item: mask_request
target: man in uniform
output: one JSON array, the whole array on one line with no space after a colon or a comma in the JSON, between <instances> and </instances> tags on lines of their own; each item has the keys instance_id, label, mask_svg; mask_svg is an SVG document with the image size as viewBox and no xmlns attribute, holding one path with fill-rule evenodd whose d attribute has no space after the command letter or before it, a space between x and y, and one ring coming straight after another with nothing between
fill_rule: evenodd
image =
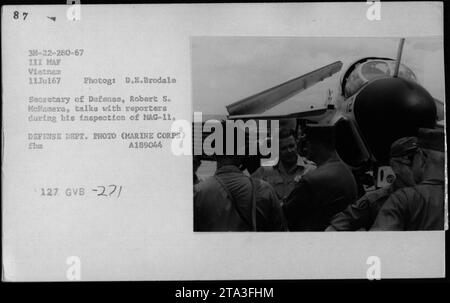
<instances>
[{"instance_id":1,"label":"man in uniform","mask_svg":"<svg viewBox=\"0 0 450 303\"><path fill-rule=\"evenodd\" d=\"M369 192L353 204L348 206L345 210L337 214L332 218L329 226L325 231L342 231L369 230L373 224L377 216L380 209L384 203L394 191L401 188L415 185L415 183L411 168L411 163L410 159L414 156L418 149L417 141L417 137L405 137L397 140L392 144L390 154L390 164L396 176L395 181L389 186Z\"/></svg>"},{"instance_id":2,"label":"man in uniform","mask_svg":"<svg viewBox=\"0 0 450 303\"><path fill-rule=\"evenodd\" d=\"M357 197L357 186L352 172L340 158L335 150L334 139L334 128L330 126L311 125L306 128L306 150L307 156L317 164L317 168L304 175L297 184L293 191L289 196L283 206L283 210L288 223L289 230L294 231L323 231L328 225L330 218L337 213L343 210L347 206L355 202Z\"/></svg>"},{"instance_id":3,"label":"man in uniform","mask_svg":"<svg viewBox=\"0 0 450 303\"><path fill-rule=\"evenodd\" d=\"M443 130L428 129L419 129L418 144L419 148L412 161L412 169L414 176L416 182L420 182L418 185L401 189L392 194L380 210L378 215L371 230L378 231L423 230L443 230L444 226L444 171L445 165L444 142L444 134Z\"/></svg>"},{"instance_id":4,"label":"man in uniform","mask_svg":"<svg viewBox=\"0 0 450 303\"><path fill-rule=\"evenodd\" d=\"M277 162L272 166L261 166L252 176L255 178L261 179L266 181L273 186L279 198L282 202L292 191L297 183L304 174L316 168L314 163L299 155L297 151L297 144L294 131L289 128L281 128L279 135L279 156Z\"/></svg>"},{"instance_id":5,"label":"man in uniform","mask_svg":"<svg viewBox=\"0 0 450 303\"><path fill-rule=\"evenodd\" d=\"M287 230L280 203L272 186L264 181L252 178L245 175L239 168L242 164L242 157L238 156L219 156L217 162L217 170L213 176L194 186L194 231L280 231Z\"/></svg>"}]
</instances>

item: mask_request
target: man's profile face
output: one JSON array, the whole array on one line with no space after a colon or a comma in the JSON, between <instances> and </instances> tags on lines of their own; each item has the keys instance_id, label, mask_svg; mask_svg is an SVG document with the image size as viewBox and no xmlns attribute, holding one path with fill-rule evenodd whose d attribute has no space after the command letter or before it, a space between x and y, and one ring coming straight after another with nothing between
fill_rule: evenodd
<instances>
[{"instance_id":1,"label":"man's profile face","mask_svg":"<svg viewBox=\"0 0 450 303\"><path fill-rule=\"evenodd\" d=\"M412 161L412 170L415 182L418 183L416 184L421 183L426 159L425 160L425 155L423 151L419 150L414 156L413 160Z\"/></svg>"},{"instance_id":2,"label":"man's profile face","mask_svg":"<svg viewBox=\"0 0 450 303\"><path fill-rule=\"evenodd\" d=\"M407 159L401 158L392 158L390 161L390 165L392 168L396 176L396 178L394 182L396 187L398 188L414 186L416 184L415 182L413 173L411 167L412 163Z\"/></svg>"},{"instance_id":3,"label":"man's profile face","mask_svg":"<svg viewBox=\"0 0 450 303\"><path fill-rule=\"evenodd\" d=\"M293 163L297 161L297 155L298 157L297 150L297 145L295 140L293 136L289 136L287 137L279 140L280 159L281 161L287 163Z\"/></svg>"}]
</instances>

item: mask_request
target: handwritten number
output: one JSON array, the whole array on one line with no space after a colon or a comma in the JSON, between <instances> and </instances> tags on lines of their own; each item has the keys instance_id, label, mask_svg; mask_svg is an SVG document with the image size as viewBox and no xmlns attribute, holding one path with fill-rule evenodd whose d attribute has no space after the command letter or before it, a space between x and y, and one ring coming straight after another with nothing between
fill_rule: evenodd
<instances>
[{"instance_id":1,"label":"handwritten number","mask_svg":"<svg viewBox=\"0 0 450 303\"><path fill-rule=\"evenodd\" d=\"M99 195L102 196L106 196L105 193L106 187L104 186L99 186L99 187L104 189L102 191Z\"/></svg>"},{"instance_id":2,"label":"handwritten number","mask_svg":"<svg viewBox=\"0 0 450 303\"><path fill-rule=\"evenodd\" d=\"M116 190L117 188L117 185L109 185L109 187L113 187L113 189L109 194L110 197Z\"/></svg>"},{"instance_id":3,"label":"handwritten number","mask_svg":"<svg viewBox=\"0 0 450 303\"><path fill-rule=\"evenodd\" d=\"M110 197L115 193L117 192L117 198L120 197L121 192L122 190L122 186L111 184L112 185L104 186L97 186L97 189L93 189L93 191L97 192L97 196L103 196ZM108 188L110 190L107 190L107 186Z\"/></svg>"}]
</instances>

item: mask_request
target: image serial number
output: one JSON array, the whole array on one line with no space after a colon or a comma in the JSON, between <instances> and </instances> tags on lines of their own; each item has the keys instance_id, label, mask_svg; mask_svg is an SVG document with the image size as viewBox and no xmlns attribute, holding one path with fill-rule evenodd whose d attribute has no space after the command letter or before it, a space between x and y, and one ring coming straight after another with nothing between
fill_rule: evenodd
<instances>
[{"instance_id":1,"label":"image serial number","mask_svg":"<svg viewBox=\"0 0 450 303\"><path fill-rule=\"evenodd\" d=\"M45 49L41 50L35 49L31 49L29 50L28 51L28 56L31 57L42 56L46 57L51 56L83 56L84 52L84 49L55 49L57 50Z\"/></svg>"},{"instance_id":2,"label":"image serial number","mask_svg":"<svg viewBox=\"0 0 450 303\"><path fill-rule=\"evenodd\" d=\"M222 298L273 298L274 296L273 292L273 288L255 288L249 287L251 288L220 288L219 297Z\"/></svg>"},{"instance_id":3,"label":"image serial number","mask_svg":"<svg viewBox=\"0 0 450 303\"><path fill-rule=\"evenodd\" d=\"M80 187L69 187L62 189L55 187L45 187L39 188L39 192L40 196L47 197L55 197L61 195L68 197L82 197L86 196L90 193L100 197L112 197L119 198L123 190L123 185L109 184L111 185L99 185L92 188Z\"/></svg>"}]
</instances>

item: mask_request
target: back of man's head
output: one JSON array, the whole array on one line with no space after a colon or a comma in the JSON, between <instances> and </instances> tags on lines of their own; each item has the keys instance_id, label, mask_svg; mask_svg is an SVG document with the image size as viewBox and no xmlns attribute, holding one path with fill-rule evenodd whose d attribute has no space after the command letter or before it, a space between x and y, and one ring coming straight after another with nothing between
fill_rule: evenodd
<instances>
[{"instance_id":1,"label":"back of man's head","mask_svg":"<svg viewBox=\"0 0 450 303\"><path fill-rule=\"evenodd\" d=\"M320 125L308 124L305 130L305 135L306 149L307 157L312 160L318 164L336 155L335 150L335 132L334 127L326 125Z\"/></svg>"},{"instance_id":2,"label":"back of man's head","mask_svg":"<svg viewBox=\"0 0 450 303\"><path fill-rule=\"evenodd\" d=\"M435 156L431 161L440 160L444 159L445 145L445 135L443 129L434 129L420 128L418 135L418 145L420 149Z\"/></svg>"},{"instance_id":3,"label":"back of man's head","mask_svg":"<svg viewBox=\"0 0 450 303\"><path fill-rule=\"evenodd\" d=\"M333 126L308 124L305 130L305 139L312 144L316 145L320 145L328 149L334 149L335 145L335 130Z\"/></svg>"},{"instance_id":4,"label":"back of man's head","mask_svg":"<svg viewBox=\"0 0 450 303\"><path fill-rule=\"evenodd\" d=\"M444 130L442 129L436 129L420 128L418 134L418 144L421 149L424 149L431 150L444 153L445 151L445 137Z\"/></svg>"},{"instance_id":5,"label":"back of man's head","mask_svg":"<svg viewBox=\"0 0 450 303\"><path fill-rule=\"evenodd\" d=\"M227 121L221 121L222 128L224 132L222 140L223 147L222 154L217 154L213 156L217 162L217 167L228 165L232 165L240 168L243 164L246 153L248 153L248 134L245 130L240 128L236 128L228 129L226 126ZM240 142L243 138L245 142Z\"/></svg>"},{"instance_id":6,"label":"back of man's head","mask_svg":"<svg viewBox=\"0 0 450 303\"><path fill-rule=\"evenodd\" d=\"M418 134L418 145L421 152L424 164L423 172L424 176L423 179L438 178L440 179L444 177L445 161L445 135L443 129L432 129L420 128Z\"/></svg>"},{"instance_id":7,"label":"back of man's head","mask_svg":"<svg viewBox=\"0 0 450 303\"><path fill-rule=\"evenodd\" d=\"M394 187L399 188L413 186L416 184L412 169L413 160L418 150L418 141L417 137L404 137L397 140L391 145L390 154L390 164L395 174L396 178L394 182Z\"/></svg>"}]
</instances>

